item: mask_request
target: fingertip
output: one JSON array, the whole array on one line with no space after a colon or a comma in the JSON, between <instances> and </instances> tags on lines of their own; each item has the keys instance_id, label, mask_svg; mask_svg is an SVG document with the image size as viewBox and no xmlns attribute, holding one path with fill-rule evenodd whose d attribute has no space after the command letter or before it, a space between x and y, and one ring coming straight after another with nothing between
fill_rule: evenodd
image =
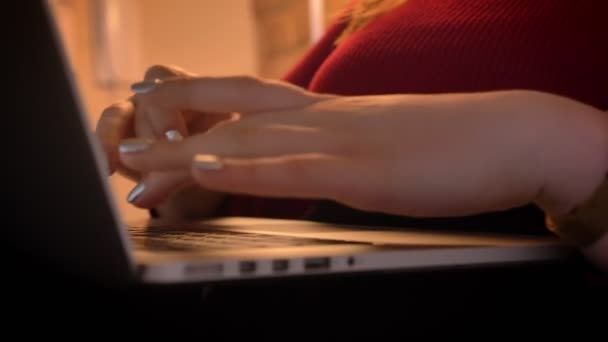
<instances>
[{"instance_id":1,"label":"fingertip","mask_svg":"<svg viewBox=\"0 0 608 342\"><path fill-rule=\"evenodd\" d=\"M183 140L185 138L184 137L179 130L175 129L169 129L171 130L167 130L164 134L166 138L169 142L178 142Z\"/></svg>"},{"instance_id":2,"label":"fingertip","mask_svg":"<svg viewBox=\"0 0 608 342\"><path fill-rule=\"evenodd\" d=\"M142 152L147 150L152 147L155 143L155 141L151 139L135 138L131 138L129 139L121 140L118 150L121 156L131 154Z\"/></svg>"},{"instance_id":3,"label":"fingertip","mask_svg":"<svg viewBox=\"0 0 608 342\"><path fill-rule=\"evenodd\" d=\"M194 156L193 165L194 168L201 172L213 171L217 171L221 170L224 166L224 162L218 156L210 154L198 154Z\"/></svg>"},{"instance_id":4,"label":"fingertip","mask_svg":"<svg viewBox=\"0 0 608 342\"><path fill-rule=\"evenodd\" d=\"M146 186L144 182L140 182L142 183L139 183L131 190L127 196L127 201L132 204L137 205L138 205L138 200L144 192L146 190Z\"/></svg>"},{"instance_id":5,"label":"fingertip","mask_svg":"<svg viewBox=\"0 0 608 342\"><path fill-rule=\"evenodd\" d=\"M191 173L196 182L206 187L210 187L214 188L218 185L217 181L217 177L221 170L225 169L225 160L220 159L218 156L209 154L199 154L194 157L192 162Z\"/></svg>"},{"instance_id":6,"label":"fingertip","mask_svg":"<svg viewBox=\"0 0 608 342\"><path fill-rule=\"evenodd\" d=\"M126 200L132 205L138 208L144 209L148 209L158 205L161 201L161 197L154 193L154 190L148 189L151 187L144 180L135 186L128 194Z\"/></svg>"},{"instance_id":7,"label":"fingertip","mask_svg":"<svg viewBox=\"0 0 608 342\"><path fill-rule=\"evenodd\" d=\"M190 182L187 172L179 172L177 173L171 173L167 174L163 173L157 173L149 174L144 178L131 190L127 196L127 201L131 204L137 207L147 209L157 206L181 188Z\"/></svg>"},{"instance_id":8,"label":"fingertip","mask_svg":"<svg viewBox=\"0 0 608 342\"><path fill-rule=\"evenodd\" d=\"M157 88L160 83L164 82L160 79L156 78L153 80L149 80L133 83L130 87L131 91L137 95L146 94L151 92Z\"/></svg>"}]
</instances>

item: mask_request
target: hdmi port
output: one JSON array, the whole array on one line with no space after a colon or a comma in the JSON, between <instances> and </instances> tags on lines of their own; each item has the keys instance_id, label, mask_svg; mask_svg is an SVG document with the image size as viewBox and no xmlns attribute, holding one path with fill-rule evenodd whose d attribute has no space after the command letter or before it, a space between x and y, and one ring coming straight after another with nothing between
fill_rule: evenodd
<instances>
[{"instance_id":1,"label":"hdmi port","mask_svg":"<svg viewBox=\"0 0 608 342\"><path fill-rule=\"evenodd\" d=\"M321 258L315 258L305 259L304 263L304 267L305 271L313 271L328 270L330 267L330 258L328 257L323 257Z\"/></svg>"}]
</instances>

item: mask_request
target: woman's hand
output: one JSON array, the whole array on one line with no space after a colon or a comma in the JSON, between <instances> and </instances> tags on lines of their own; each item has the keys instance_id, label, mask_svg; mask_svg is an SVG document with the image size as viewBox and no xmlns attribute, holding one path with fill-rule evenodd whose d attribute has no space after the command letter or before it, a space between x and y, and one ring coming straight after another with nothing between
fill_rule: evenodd
<instances>
[{"instance_id":1,"label":"woman's hand","mask_svg":"<svg viewBox=\"0 0 608 342\"><path fill-rule=\"evenodd\" d=\"M238 77L223 78L195 78L151 84L136 98L144 108L153 108L160 132L180 127L175 114L185 110L240 113L240 118L215 127L204 134L196 134L179 142L132 140L123 142L121 160L129 167L142 172L181 172L185 182L195 181L203 187L216 191L266 196L319 198L332 199L357 208L411 216L456 216L509 208L533 202L551 212L566 210L593 190L608 170L608 158L599 157L606 149L606 119L597 110L561 97L533 92L511 91L468 94L361 96L345 97L310 93L284 83Z\"/></svg>"},{"instance_id":2,"label":"woman's hand","mask_svg":"<svg viewBox=\"0 0 608 342\"><path fill-rule=\"evenodd\" d=\"M159 139L170 141L178 141L188 134L204 132L219 123L232 117L228 114L207 114L195 111L186 110L174 113L174 119L180 122L179 130L164 131L156 126L157 121L149 118L154 114L135 105L137 99L133 97L110 106L104 110L97 125L96 134L107 157L110 175L117 172L139 183L129 195L129 200L133 200L137 197L141 206L148 207L154 206L165 216L202 216L214 209L223 197L221 193L212 192L196 186L190 186L184 179L184 171L164 172L142 172L127 167L119 160L119 145L122 140L130 138ZM144 82L152 82L156 80L179 79L188 79L197 76L174 66L153 66L145 72ZM148 185L150 189L144 188L142 184ZM196 206L188 205L195 202Z\"/></svg>"}]
</instances>

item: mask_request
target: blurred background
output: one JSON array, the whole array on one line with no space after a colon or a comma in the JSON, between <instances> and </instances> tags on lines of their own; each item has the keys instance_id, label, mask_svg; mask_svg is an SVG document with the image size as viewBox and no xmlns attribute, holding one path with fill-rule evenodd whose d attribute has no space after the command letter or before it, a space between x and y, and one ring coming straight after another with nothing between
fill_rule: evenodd
<instances>
[{"instance_id":1,"label":"blurred background","mask_svg":"<svg viewBox=\"0 0 608 342\"><path fill-rule=\"evenodd\" d=\"M51 4L61 32L92 129L105 107L129 96L129 85L141 79L147 67L156 64L173 64L199 74L212 76L244 74L275 78L280 78L300 59L307 49L320 37L327 26L349 0L49 0ZM135 208L126 202L126 196L135 184L119 175L111 177L111 185L121 212L126 219L147 218L147 211Z\"/></svg>"}]
</instances>

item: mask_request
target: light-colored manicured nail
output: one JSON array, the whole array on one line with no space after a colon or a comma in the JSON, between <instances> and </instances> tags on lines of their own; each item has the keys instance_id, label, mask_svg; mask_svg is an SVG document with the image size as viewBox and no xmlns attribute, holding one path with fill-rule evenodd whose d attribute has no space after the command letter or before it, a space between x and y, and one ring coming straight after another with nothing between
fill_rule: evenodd
<instances>
[{"instance_id":1,"label":"light-colored manicured nail","mask_svg":"<svg viewBox=\"0 0 608 342\"><path fill-rule=\"evenodd\" d=\"M131 203L137 199L143 192L145 190L145 186L143 183L139 183L133 188L127 197L127 201Z\"/></svg>"},{"instance_id":2,"label":"light-colored manicured nail","mask_svg":"<svg viewBox=\"0 0 608 342\"><path fill-rule=\"evenodd\" d=\"M159 79L155 79L154 81L148 81L138 82L131 85L131 89L134 93L139 94L145 94L150 92L156 88L158 84L162 83L163 82Z\"/></svg>"},{"instance_id":3,"label":"light-colored manicured nail","mask_svg":"<svg viewBox=\"0 0 608 342\"><path fill-rule=\"evenodd\" d=\"M124 153L134 153L143 151L147 149L152 146L153 140L148 139L131 138L133 139L127 139L121 142L119 148L119 152Z\"/></svg>"},{"instance_id":4,"label":"light-colored manicured nail","mask_svg":"<svg viewBox=\"0 0 608 342\"><path fill-rule=\"evenodd\" d=\"M168 141L175 142L176 142L180 141L184 139L183 135L177 130L170 130L164 133Z\"/></svg>"},{"instance_id":5,"label":"light-colored manicured nail","mask_svg":"<svg viewBox=\"0 0 608 342\"><path fill-rule=\"evenodd\" d=\"M208 154L200 154L195 156L194 163L195 167L201 170L206 171L213 171L222 169L223 165L219 158L217 156Z\"/></svg>"}]
</instances>

